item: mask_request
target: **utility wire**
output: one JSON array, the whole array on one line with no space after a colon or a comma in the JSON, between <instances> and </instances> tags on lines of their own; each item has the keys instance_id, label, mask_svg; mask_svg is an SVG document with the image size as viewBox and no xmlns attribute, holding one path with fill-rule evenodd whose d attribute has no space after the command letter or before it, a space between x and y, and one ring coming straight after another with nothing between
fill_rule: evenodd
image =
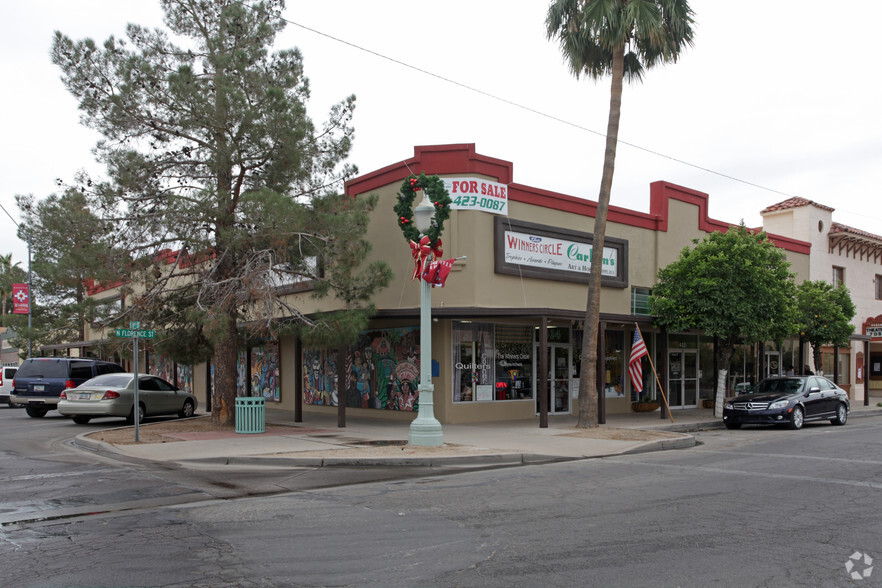
<instances>
[{"instance_id":1,"label":"utility wire","mask_svg":"<svg viewBox=\"0 0 882 588\"><path fill-rule=\"evenodd\" d=\"M282 18L285 22L324 37L420 73L509 105L571 127L605 138L606 134L499 96L454 80L385 55L296 22ZM720 172L650 149L619 139L617 143L696 169L759 189L778 194L790 198L795 195L764 186Z\"/></svg>"}]
</instances>

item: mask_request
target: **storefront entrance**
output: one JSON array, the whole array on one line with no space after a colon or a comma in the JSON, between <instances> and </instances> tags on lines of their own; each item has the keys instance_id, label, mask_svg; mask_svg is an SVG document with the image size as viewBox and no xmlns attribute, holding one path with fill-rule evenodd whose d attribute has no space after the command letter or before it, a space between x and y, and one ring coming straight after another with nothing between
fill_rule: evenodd
<instances>
[{"instance_id":1,"label":"storefront entrance","mask_svg":"<svg viewBox=\"0 0 882 588\"><path fill-rule=\"evenodd\" d=\"M669 374L669 405L671 409L684 408L694 408L698 406L699 390L698 350L677 350L669 352L668 366Z\"/></svg>"},{"instance_id":2,"label":"storefront entrance","mask_svg":"<svg viewBox=\"0 0 882 588\"><path fill-rule=\"evenodd\" d=\"M570 390L570 374L572 374L572 366L571 361L572 353L571 344L549 343L546 350L548 366L548 387L546 391L546 397L548 401L548 415L571 413ZM537 344L534 355L534 375L539 373L538 359L539 355L539 349ZM536 403L536 413L540 413L539 398L537 394ZM534 384L534 389L538 390L538 375L537 380Z\"/></svg>"},{"instance_id":3,"label":"storefront entrance","mask_svg":"<svg viewBox=\"0 0 882 588\"><path fill-rule=\"evenodd\" d=\"M780 351L767 351L765 353L765 377L783 375L781 356L782 355Z\"/></svg>"}]
</instances>

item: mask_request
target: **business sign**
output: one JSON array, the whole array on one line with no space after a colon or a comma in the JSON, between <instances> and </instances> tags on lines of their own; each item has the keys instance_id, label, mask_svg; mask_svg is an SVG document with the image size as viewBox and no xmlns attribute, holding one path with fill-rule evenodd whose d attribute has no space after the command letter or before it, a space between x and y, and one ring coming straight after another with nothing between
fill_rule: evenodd
<instances>
[{"instance_id":1,"label":"business sign","mask_svg":"<svg viewBox=\"0 0 882 588\"><path fill-rule=\"evenodd\" d=\"M590 273L592 245L545 236L511 231L504 231L504 251L503 258L506 263L557 270ZM618 251L613 248L604 247L602 275L614 277L617 275Z\"/></svg>"},{"instance_id":2,"label":"business sign","mask_svg":"<svg viewBox=\"0 0 882 588\"><path fill-rule=\"evenodd\" d=\"M864 334L871 337L875 340L882 339L882 315L869 318L865 320L862 326Z\"/></svg>"},{"instance_id":3,"label":"business sign","mask_svg":"<svg viewBox=\"0 0 882 588\"><path fill-rule=\"evenodd\" d=\"M503 184L483 179L471 177L457 177L455 178L442 178L449 195L452 200L451 209L458 210L478 210L503 215L508 215L508 186Z\"/></svg>"},{"instance_id":4,"label":"business sign","mask_svg":"<svg viewBox=\"0 0 882 588\"><path fill-rule=\"evenodd\" d=\"M505 217L497 216L494 220L494 271L498 274L504 274L526 278L582 283L587 284L590 276L593 247L593 234L553 225L546 225ZM629 240L606 235L603 251L601 275L603 287L628 288L628 258Z\"/></svg>"},{"instance_id":5,"label":"business sign","mask_svg":"<svg viewBox=\"0 0 882 588\"><path fill-rule=\"evenodd\" d=\"M16 283L12 284L13 314L29 314L29 285L25 283Z\"/></svg>"}]
</instances>

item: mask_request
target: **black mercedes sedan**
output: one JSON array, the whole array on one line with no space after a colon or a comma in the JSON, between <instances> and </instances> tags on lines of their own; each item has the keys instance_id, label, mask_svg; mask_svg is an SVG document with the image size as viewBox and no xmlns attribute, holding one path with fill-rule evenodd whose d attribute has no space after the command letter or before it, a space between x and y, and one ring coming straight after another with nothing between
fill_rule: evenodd
<instances>
[{"instance_id":1,"label":"black mercedes sedan","mask_svg":"<svg viewBox=\"0 0 882 588\"><path fill-rule=\"evenodd\" d=\"M738 429L743 424L769 424L786 425L792 429L800 429L806 421L829 420L836 425L845 425L850 408L847 392L829 380L821 376L810 376L782 376L766 378L750 393L727 400L724 406L723 419L727 429Z\"/></svg>"}]
</instances>

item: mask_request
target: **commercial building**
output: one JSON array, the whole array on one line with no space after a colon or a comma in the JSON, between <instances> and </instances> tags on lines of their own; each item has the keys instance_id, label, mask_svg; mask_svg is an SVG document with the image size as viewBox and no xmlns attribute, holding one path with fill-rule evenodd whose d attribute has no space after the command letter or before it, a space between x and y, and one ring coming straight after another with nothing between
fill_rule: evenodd
<instances>
[{"instance_id":1,"label":"commercial building","mask_svg":"<svg viewBox=\"0 0 882 588\"><path fill-rule=\"evenodd\" d=\"M411 421L418 406L420 282L412 280L414 259L393 211L403 180L412 174L441 175L454 202L443 232L443 259L466 257L454 264L444 287L432 289L431 353L435 415L442 424L532 418L539 413L540 389L546 396L549 416L576 412L582 335L596 202L516 183L512 163L477 153L474 144L416 146L413 156L348 181L345 192L352 197L375 193L380 198L367 232L373 247L366 261L380 259L391 265L396 278L372 300L379 310L358 341L343 351L306 348L291 336L240 352L240 395L260 395L280 408L295 411L336 411L340 402L358 415ZM672 409L698 407L714 396L716 371L712 338L698 332L664 333L653 327L647 303L659 269L676 260L681 249L715 231L726 231L733 224L708 217L709 195L663 181L649 185L649 213L610 206L604 253L598 388L602 415L629 412L638 397L628 377L627 364L633 332L639 326L659 379L647 364L641 398L658 399L659 383L663 386ZM739 346L729 374L729 389L742 382L752 383L770 373L782 373L808 355L795 339L781 345ZM792 231L773 207L763 212L770 239L783 251L799 281L814 275L818 247L812 235ZM141 366L191 389L205 402L211 383L211 366L179 366L148 351ZM328 301L311 300L308 289L288 294L290 303L305 313L333 310ZM849 353L849 383L853 399L863 398L864 381L856 381L858 352ZM76 353L89 353L89 346L107 335L100 327L86 336L91 342L65 346ZM122 304L113 289L94 293L111 304ZM799 207L780 207L795 213Z\"/></svg>"},{"instance_id":2,"label":"commercial building","mask_svg":"<svg viewBox=\"0 0 882 588\"><path fill-rule=\"evenodd\" d=\"M848 347L837 349L829 346L823 347L821 365L811 366L814 370L836 379L838 384L849 391L852 398L863 399L864 388L868 390L870 395L882 396L882 236L877 235L838 223L833 220L834 208L802 198L795 197L768 207L762 211L764 230L811 243L811 253L808 273L799 277L813 281L822 280L835 285L845 284L857 309L853 324L856 330ZM777 351L768 343L766 352L773 353ZM806 360L812 360L809 352Z\"/></svg>"}]
</instances>

